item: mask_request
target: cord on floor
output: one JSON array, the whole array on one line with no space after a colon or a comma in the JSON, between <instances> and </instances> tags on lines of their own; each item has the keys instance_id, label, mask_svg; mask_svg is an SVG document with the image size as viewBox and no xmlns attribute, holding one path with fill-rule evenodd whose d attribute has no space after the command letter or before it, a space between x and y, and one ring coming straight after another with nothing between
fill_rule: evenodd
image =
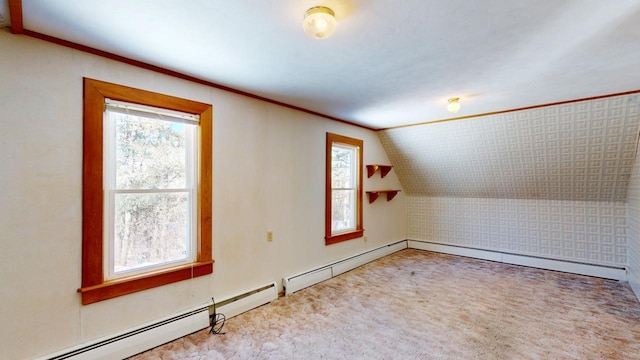
<instances>
[{"instance_id":1,"label":"cord on floor","mask_svg":"<svg viewBox=\"0 0 640 360\"><path fill-rule=\"evenodd\" d=\"M226 318L224 314L216 312L216 303L213 297L212 296L213 306L213 313L210 317L210 327L211 325L210 333L215 335L226 334L222 332L222 329L226 320Z\"/></svg>"}]
</instances>

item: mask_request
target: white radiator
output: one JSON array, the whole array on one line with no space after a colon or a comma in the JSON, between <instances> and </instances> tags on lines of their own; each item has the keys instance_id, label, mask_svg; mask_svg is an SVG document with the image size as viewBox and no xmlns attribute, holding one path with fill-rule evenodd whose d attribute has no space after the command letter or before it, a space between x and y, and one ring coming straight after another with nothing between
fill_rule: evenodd
<instances>
[{"instance_id":1,"label":"white radiator","mask_svg":"<svg viewBox=\"0 0 640 360\"><path fill-rule=\"evenodd\" d=\"M274 282L269 284L244 293L240 295L229 298L219 301L215 299L218 305L216 311L225 315L226 319L228 319L255 308L271 302L278 298L278 289L277 284Z\"/></svg>"},{"instance_id":2,"label":"white radiator","mask_svg":"<svg viewBox=\"0 0 640 360\"><path fill-rule=\"evenodd\" d=\"M360 266L393 253L407 248L407 242L404 240L398 242L377 248L321 267L302 273L283 278L283 285L285 289L285 294L288 295L307 287L329 279Z\"/></svg>"},{"instance_id":3,"label":"white radiator","mask_svg":"<svg viewBox=\"0 0 640 360\"><path fill-rule=\"evenodd\" d=\"M627 271L627 280L629 284L639 301L640 301L640 277L636 277L634 273L630 269L628 270Z\"/></svg>"},{"instance_id":4,"label":"white radiator","mask_svg":"<svg viewBox=\"0 0 640 360\"><path fill-rule=\"evenodd\" d=\"M577 274L598 277L623 281L627 280L627 275L625 269L621 268L598 265L579 263L569 261L552 259L523 255L513 254L495 251L470 248L453 245L435 243L419 240L408 240L408 247L412 249L424 250L487 260L536 268Z\"/></svg>"},{"instance_id":5,"label":"white radiator","mask_svg":"<svg viewBox=\"0 0 640 360\"><path fill-rule=\"evenodd\" d=\"M307 272L283 278L283 286L285 290L285 294L289 295L295 292L310 286L329 279L332 277L332 270L330 266L327 266Z\"/></svg>"},{"instance_id":6,"label":"white radiator","mask_svg":"<svg viewBox=\"0 0 640 360\"><path fill-rule=\"evenodd\" d=\"M170 317L165 318L133 329L59 352L39 359L40 360L53 360L70 359L75 360L122 359L137 354L187 335L209 327L209 317L212 303L211 301L192 310ZM216 311L225 315L227 319L277 299L278 295L277 283L269 284L233 297L218 301Z\"/></svg>"}]
</instances>

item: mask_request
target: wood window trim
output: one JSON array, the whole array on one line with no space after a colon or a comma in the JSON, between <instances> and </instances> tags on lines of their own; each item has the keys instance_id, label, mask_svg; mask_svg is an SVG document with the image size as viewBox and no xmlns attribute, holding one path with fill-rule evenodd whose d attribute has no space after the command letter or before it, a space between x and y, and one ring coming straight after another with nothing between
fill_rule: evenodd
<instances>
[{"instance_id":1,"label":"wood window trim","mask_svg":"<svg viewBox=\"0 0 640 360\"><path fill-rule=\"evenodd\" d=\"M364 233L363 224L363 163L363 142L362 140L326 132L326 168L325 172L326 176L325 185L326 183L325 194L325 245L329 245L337 243L362 237ZM332 234L332 188L331 184L332 154L332 147L334 142L345 144L358 147L358 180L357 203L356 226L356 230L336 234Z\"/></svg>"},{"instance_id":2,"label":"wood window trim","mask_svg":"<svg viewBox=\"0 0 640 360\"><path fill-rule=\"evenodd\" d=\"M83 110L83 171L82 270L82 284L78 291L82 295L82 305L89 304L127 294L213 273L212 244L212 105L91 79L84 77ZM198 190L198 228L196 261L189 264L142 275L110 281L104 281L103 254L103 232L103 116L106 98L200 115L200 168Z\"/></svg>"}]
</instances>

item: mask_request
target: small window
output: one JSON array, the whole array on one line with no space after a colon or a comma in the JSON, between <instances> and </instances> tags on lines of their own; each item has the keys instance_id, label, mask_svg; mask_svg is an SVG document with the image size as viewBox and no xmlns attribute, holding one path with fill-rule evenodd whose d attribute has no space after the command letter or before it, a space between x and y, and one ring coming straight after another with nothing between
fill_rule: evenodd
<instances>
[{"instance_id":1,"label":"small window","mask_svg":"<svg viewBox=\"0 0 640 360\"><path fill-rule=\"evenodd\" d=\"M213 269L211 251L211 210L212 106L206 104L89 79L85 79L84 87L83 172L83 237L82 286L79 290L84 305L126 294L212 273Z\"/></svg>"},{"instance_id":2,"label":"small window","mask_svg":"<svg viewBox=\"0 0 640 360\"><path fill-rule=\"evenodd\" d=\"M356 238L363 237L362 210L362 166L363 140L327 133L326 174L326 206L325 241L327 245Z\"/></svg>"}]
</instances>

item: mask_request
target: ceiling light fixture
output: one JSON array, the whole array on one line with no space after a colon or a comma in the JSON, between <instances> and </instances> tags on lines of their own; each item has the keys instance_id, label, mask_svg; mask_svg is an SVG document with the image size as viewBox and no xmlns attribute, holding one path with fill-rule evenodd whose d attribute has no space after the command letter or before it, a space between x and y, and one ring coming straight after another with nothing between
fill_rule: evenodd
<instances>
[{"instance_id":1,"label":"ceiling light fixture","mask_svg":"<svg viewBox=\"0 0 640 360\"><path fill-rule=\"evenodd\" d=\"M447 106L447 110L451 113L457 113L460 109L460 105L458 96L454 98L452 98L448 99L449 104Z\"/></svg>"},{"instance_id":2,"label":"ceiling light fixture","mask_svg":"<svg viewBox=\"0 0 640 360\"><path fill-rule=\"evenodd\" d=\"M308 36L314 39L324 39L329 37L335 30L337 22L336 21L334 12L330 8L322 6L317 6L311 8L306 11L303 22L303 29Z\"/></svg>"}]
</instances>

